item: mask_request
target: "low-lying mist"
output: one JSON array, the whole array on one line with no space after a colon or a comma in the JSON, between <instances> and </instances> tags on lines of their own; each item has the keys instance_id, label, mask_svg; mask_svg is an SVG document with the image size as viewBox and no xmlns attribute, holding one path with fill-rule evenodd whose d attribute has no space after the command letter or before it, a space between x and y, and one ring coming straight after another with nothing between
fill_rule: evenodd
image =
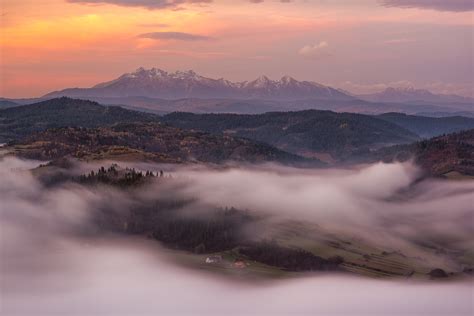
<instances>
[{"instance_id":1,"label":"low-lying mist","mask_svg":"<svg viewBox=\"0 0 474 316\"><path fill-rule=\"evenodd\" d=\"M356 169L320 170L296 169L272 165L218 169L153 165L134 165L143 169L162 170L173 178L169 181L156 181L131 193L107 186L90 187L71 182L47 187L28 170L37 166L39 162L5 158L0 161L0 315L203 315L286 315L291 314L322 315L469 315L473 313L471 281L417 282L406 280L374 280L342 274L316 274L270 282L256 283L237 278L225 278L176 265L172 259L174 251L165 248L157 242L140 237L98 232L92 220L98 210L106 206L121 213L140 202L151 201L158 197L189 199L194 202L181 211L186 216L206 216L203 206L234 207L259 215L265 227L291 220L314 224L326 232L348 236L387 250L420 257L455 272L462 271L462 266L445 253L434 254L419 245L432 243L459 252L469 252L473 247L474 181L419 180L419 171L411 164L377 164ZM96 165L80 164L71 173L95 169ZM259 232L252 231L253 238L260 238Z\"/></svg>"},{"instance_id":2,"label":"low-lying mist","mask_svg":"<svg viewBox=\"0 0 474 316\"><path fill-rule=\"evenodd\" d=\"M318 170L292 169L268 166L263 169L232 169L223 171L201 170L181 170L176 173L189 180L189 184L181 190L188 196L198 196L200 200L212 204L233 206L269 215L274 221L282 221L292 219L315 223L328 230L353 235L394 250L417 248L412 242L422 240L426 242L432 240L458 250L469 250L473 245L474 227L473 223L474 207L474 181L460 181L426 180L419 182L419 170L411 164L385 164L379 163L358 169Z\"/></svg>"}]
</instances>

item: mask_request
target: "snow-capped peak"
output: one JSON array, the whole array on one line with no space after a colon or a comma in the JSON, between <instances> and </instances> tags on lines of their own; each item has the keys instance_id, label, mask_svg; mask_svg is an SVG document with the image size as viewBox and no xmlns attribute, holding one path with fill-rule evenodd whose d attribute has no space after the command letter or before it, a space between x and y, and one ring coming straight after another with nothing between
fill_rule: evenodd
<instances>
[{"instance_id":1,"label":"snow-capped peak","mask_svg":"<svg viewBox=\"0 0 474 316\"><path fill-rule=\"evenodd\" d=\"M247 86L255 88L261 88L266 87L274 83L274 82L264 75L260 76L256 79L253 81L247 83Z\"/></svg>"},{"instance_id":2,"label":"snow-capped peak","mask_svg":"<svg viewBox=\"0 0 474 316\"><path fill-rule=\"evenodd\" d=\"M297 81L293 78L290 76L287 75L283 76L280 80L281 83L286 84L292 83L296 83Z\"/></svg>"},{"instance_id":3,"label":"snow-capped peak","mask_svg":"<svg viewBox=\"0 0 474 316\"><path fill-rule=\"evenodd\" d=\"M175 73L171 74L171 77L178 79L198 79L202 78L198 75L192 70L189 70L185 71L176 71Z\"/></svg>"},{"instance_id":4,"label":"snow-capped peak","mask_svg":"<svg viewBox=\"0 0 474 316\"><path fill-rule=\"evenodd\" d=\"M133 72L125 75L125 77L134 78L151 78L164 77L169 76L167 72L160 69L154 68L148 69L148 70L142 67L140 67Z\"/></svg>"},{"instance_id":5,"label":"snow-capped peak","mask_svg":"<svg viewBox=\"0 0 474 316\"><path fill-rule=\"evenodd\" d=\"M297 80L289 76L284 76L278 80L272 80L263 75L252 81L236 82L229 81L223 78L219 79L213 79L201 76L192 70L169 72L156 68L147 69L142 66L133 72L125 74L114 80L96 85L94 94L102 93L108 96L144 96L166 98L206 97L233 98L330 98L335 96L342 98L352 98L336 90L310 82Z\"/></svg>"}]
</instances>

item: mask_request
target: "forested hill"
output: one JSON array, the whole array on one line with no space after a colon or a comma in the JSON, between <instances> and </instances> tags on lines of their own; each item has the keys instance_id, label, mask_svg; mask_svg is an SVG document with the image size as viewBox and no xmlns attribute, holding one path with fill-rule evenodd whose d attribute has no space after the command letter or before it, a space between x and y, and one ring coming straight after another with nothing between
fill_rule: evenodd
<instances>
[{"instance_id":1,"label":"forested hill","mask_svg":"<svg viewBox=\"0 0 474 316\"><path fill-rule=\"evenodd\" d=\"M172 163L193 162L220 163L231 161L258 163L268 162L291 163L307 163L311 165L323 165L315 160L308 160L285 152L265 144L261 144L254 141L226 136L211 135L203 132L188 131L154 122L156 123L127 123L114 125L113 127L85 128L74 127L50 129L32 134L24 139L11 144L9 148L17 156L42 160L51 160L70 157L86 160L115 160L146 161Z\"/></svg>"},{"instance_id":2,"label":"forested hill","mask_svg":"<svg viewBox=\"0 0 474 316\"><path fill-rule=\"evenodd\" d=\"M0 110L0 143L22 140L30 136L30 140L40 137L50 137L47 141L57 141L56 137L69 128L77 137L81 134L92 136L96 133L105 133L115 139L110 145L127 147L134 150L143 150L129 138L124 141L113 129L114 125L124 126L128 124L132 129L125 134L134 135L140 125L154 126L144 133L159 133L148 137L153 142L166 135L169 146L162 153L169 156L171 143L179 147L184 140L185 145L181 155L174 151L166 160L174 161L191 159L193 155L204 161L220 161L228 159L235 148L244 148L258 154L243 154L242 159L248 161L269 159L276 162L288 152L295 154L290 159L299 159L295 155L325 160L327 162L347 161L347 157L362 156L382 147L415 142L420 140L419 134L423 137L473 127L474 119L461 117L441 118L431 118L392 113L376 116L358 114L311 110L294 112L272 112L254 115L173 113L163 116L124 109L118 106L103 106L96 102L66 98L59 98L33 104ZM205 156L205 150L199 146L209 146L210 150L209 158ZM87 148L85 153L90 154L99 148L94 144L94 148ZM194 139L196 146L190 149L188 139ZM153 159L157 159L157 151L153 149ZM148 155L151 150L148 146L144 152ZM186 149L190 150L187 156L183 154ZM171 133L176 133L176 138L171 138ZM48 129L55 129L41 134ZM220 146L222 154L218 153ZM88 128L86 130L74 128Z\"/></svg>"},{"instance_id":3,"label":"forested hill","mask_svg":"<svg viewBox=\"0 0 474 316\"><path fill-rule=\"evenodd\" d=\"M474 128L474 118L460 116L444 117L439 117L441 118L408 115L401 113L387 113L376 116L377 117L400 126L424 138L428 138L451 133L457 132Z\"/></svg>"},{"instance_id":4,"label":"forested hill","mask_svg":"<svg viewBox=\"0 0 474 316\"><path fill-rule=\"evenodd\" d=\"M162 117L152 114L129 110L115 106L103 106L96 102L66 98L59 98L28 105L0 110L0 143L21 139L35 132L43 131L50 128L71 127L83 127L87 128L108 127L123 123L141 123L161 121L179 128L194 129L216 134L241 137L267 143L282 150L317 158L319 153L329 153L336 157L364 149L409 142L419 139L416 135L392 123L365 115L324 111L278 112L255 115L213 114L199 115L187 113L175 113Z\"/></svg>"},{"instance_id":5,"label":"forested hill","mask_svg":"<svg viewBox=\"0 0 474 316\"><path fill-rule=\"evenodd\" d=\"M85 127L90 128L104 126L110 126L118 123L139 122L147 122L156 121L158 117L152 114L128 110L117 106L104 106L92 101L74 99L63 97L64 98L52 99L34 104L14 107L0 110L0 143L22 138L29 135L34 132L41 131L49 128L70 127Z\"/></svg>"},{"instance_id":6,"label":"forested hill","mask_svg":"<svg viewBox=\"0 0 474 316\"><path fill-rule=\"evenodd\" d=\"M0 98L0 110L3 109L9 108L12 107L18 106L18 104L12 101L7 100L3 99Z\"/></svg>"},{"instance_id":7,"label":"forested hill","mask_svg":"<svg viewBox=\"0 0 474 316\"><path fill-rule=\"evenodd\" d=\"M400 161L405 161L412 159L428 174L433 176L456 177L462 176L465 177L474 177L474 129L441 136L407 145L401 145L384 148L368 154L357 157L357 162L369 162L383 161L387 162Z\"/></svg>"},{"instance_id":8,"label":"forested hill","mask_svg":"<svg viewBox=\"0 0 474 316\"><path fill-rule=\"evenodd\" d=\"M162 121L174 126L182 128L200 130L216 134L225 134L252 139L268 143L281 149L302 155L311 155L319 153L328 153L335 159L357 151L389 145L405 143L409 143L419 139L418 135L390 122L366 115L347 113L338 113L327 111L308 110L295 112L273 112L255 115L172 113L163 117Z\"/></svg>"}]
</instances>

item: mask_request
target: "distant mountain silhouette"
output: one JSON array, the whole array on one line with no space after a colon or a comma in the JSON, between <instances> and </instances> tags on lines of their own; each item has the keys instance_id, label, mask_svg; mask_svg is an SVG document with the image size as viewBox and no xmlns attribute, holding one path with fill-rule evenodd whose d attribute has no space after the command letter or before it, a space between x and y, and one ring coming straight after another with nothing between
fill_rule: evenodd
<instances>
[{"instance_id":1,"label":"distant mountain silhouette","mask_svg":"<svg viewBox=\"0 0 474 316\"><path fill-rule=\"evenodd\" d=\"M53 92L43 96L48 98L61 96L78 97L121 97L140 96L167 99L200 98L267 99L306 99L353 100L352 96L346 94L339 90L313 82L297 80L288 76L284 76L279 80L274 81L265 76L261 76L253 81L234 82L224 79L213 79L201 76L193 71L179 71L171 73L155 68L149 69L139 68L134 72L125 74L114 80L98 84L90 88L72 88Z\"/></svg>"},{"instance_id":2,"label":"distant mountain silhouette","mask_svg":"<svg viewBox=\"0 0 474 316\"><path fill-rule=\"evenodd\" d=\"M403 88L396 88L390 87L378 93L362 95L357 96L364 100L373 102L400 103L429 103L433 104L458 103L474 103L474 99L456 95L436 94L424 89L416 89L411 87Z\"/></svg>"}]
</instances>

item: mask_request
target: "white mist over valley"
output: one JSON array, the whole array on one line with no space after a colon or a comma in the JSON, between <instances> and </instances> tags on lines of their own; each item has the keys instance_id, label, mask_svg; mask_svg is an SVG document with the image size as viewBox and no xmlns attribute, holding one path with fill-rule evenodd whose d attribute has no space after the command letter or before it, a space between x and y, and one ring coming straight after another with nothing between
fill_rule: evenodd
<instances>
[{"instance_id":1,"label":"white mist over valley","mask_svg":"<svg viewBox=\"0 0 474 316\"><path fill-rule=\"evenodd\" d=\"M277 279L253 280L239 274L224 275L193 268L181 262L183 251L168 249L156 241L139 236L130 236L98 230L92 220L105 204L123 212L139 200L146 201L171 194L177 198L194 200L180 211L184 217L206 217L206 205L244 209L259 216L258 229L246 232L257 240L272 231L272 238L279 239L279 227L290 221L303 223L309 238L323 238L328 231L388 252L396 252L430 266L434 265L452 273L459 273L464 268L457 255L472 252L474 183L470 182L450 182L435 180L417 182L419 171L411 164L377 164L348 169L307 170L273 165L222 168L186 167L146 164L134 165L149 170L164 170L171 178L154 182L134 194L103 186L90 188L74 183L48 186L40 182L30 172L39 162L6 158L0 162L0 173L3 180L0 186L1 253L2 315L10 315L66 313L70 315L152 315L241 314L268 315L296 313L310 316L316 313L339 315L350 312L358 315L399 314L423 315L444 314L469 315L472 310L472 280L464 277L449 281L431 281L427 279L367 279L345 272L303 274ZM437 253L421 245L430 241L450 250ZM97 165L76 165L76 173L95 169ZM313 235L312 226L325 228Z\"/></svg>"}]
</instances>

